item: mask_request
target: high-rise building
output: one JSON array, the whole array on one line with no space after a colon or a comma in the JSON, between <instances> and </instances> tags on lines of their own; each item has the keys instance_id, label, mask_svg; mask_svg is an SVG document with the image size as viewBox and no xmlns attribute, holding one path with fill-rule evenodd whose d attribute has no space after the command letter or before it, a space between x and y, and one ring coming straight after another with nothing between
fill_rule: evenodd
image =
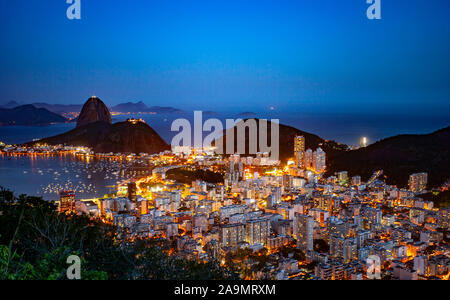
<instances>
[{"instance_id":1,"label":"high-rise building","mask_svg":"<svg viewBox=\"0 0 450 300\"><path fill-rule=\"evenodd\" d=\"M293 186L293 176L286 174L284 176L283 174L282 180L282 184L285 189L291 189Z\"/></svg>"},{"instance_id":2,"label":"high-rise building","mask_svg":"<svg viewBox=\"0 0 450 300\"><path fill-rule=\"evenodd\" d=\"M220 220L223 221L233 215L237 214L241 214L245 213L246 207L247 209L246 205L230 205L226 206L220 207L219 212Z\"/></svg>"},{"instance_id":3,"label":"high-rise building","mask_svg":"<svg viewBox=\"0 0 450 300\"><path fill-rule=\"evenodd\" d=\"M208 229L208 216L205 214L197 214L193 216L193 227L195 228L199 228L202 232L206 232Z\"/></svg>"},{"instance_id":4,"label":"high-rise building","mask_svg":"<svg viewBox=\"0 0 450 300\"><path fill-rule=\"evenodd\" d=\"M281 187L274 187L271 192L273 199L275 205L281 203L282 199L282 191Z\"/></svg>"},{"instance_id":5,"label":"high-rise building","mask_svg":"<svg viewBox=\"0 0 450 300\"><path fill-rule=\"evenodd\" d=\"M243 224L237 223L239 224L233 224L221 225L219 233L220 243L222 247L236 246L240 243L245 241L245 225Z\"/></svg>"},{"instance_id":6,"label":"high-rise building","mask_svg":"<svg viewBox=\"0 0 450 300\"><path fill-rule=\"evenodd\" d=\"M313 153L312 149L307 149L305 153L305 168L308 169L312 169L313 167Z\"/></svg>"},{"instance_id":7,"label":"high-rise building","mask_svg":"<svg viewBox=\"0 0 450 300\"><path fill-rule=\"evenodd\" d=\"M294 149L295 161L298 168L304 168L305 150L305 140L304 136L296 136L294 140Z\"/></svg>"},{"instance_id":8,"label":"high-rise building","mask_svg":"<svg viewBox=\"0 0 450 300\"><path fill-rule=\"evenodd\" d=\"M338 172L337 176L338 178L338 182L341 183L345 183L347 182L349 177L348 176L348 172L346 171L340 171L342 172Z\"/></svg>"},{"instance_id":9,"label":"high-rise building","mask_svg":"<svg viewBox=\"0 0 450 300\"><path fill-rule=\"evenodd\" d=\"M355 176L353 177L352 178L352 185L357 185L357 186L361 185L361 176Z\"/></svg>"},{"instance_id":10,"label":"high-rise building","mask_svg":"<svg viewBox=\"0 0 450 300\"><path fill-rule=\"evenodd\" d=\"M61 191L60 193L60 197L59 212L63 213L66 212L74 212L75 210L76 199L75 198L75 192L73 191Z\"/></svg>"},{"instance_id":11,"label":"high-rise building","mask_svg":"<svg viewBox=\"0 0 450 300\"><path fill-rule=\"evenodd\" d=\"M246 226L246 240L250 245L259 244L263 245L267 245L267 240L270 235L270 220L265 218L257 218L259 219L255 219L247 221Z\"/></svg>"},{"instance_id":12,"label":"high-rise building","mask_svg":"<svg viewBox=\"0 0 450 300\"><path fill-rule=\"evenodd\" d=\"M372 227L376 225L380 225L382 221L382 213L381 209L374 208L370 207L366 207L361 210L361 214L363 217L366 229L372 229Z\"/></svg>"},{"instance_id":13,"label":"high-rise building","mask_svg":"<svg viewBox=\"0 0 450 300\"><path fill-rule=\"evenodd\" d=\"M332 257L341 259L344 263L347 263L357 258L357 249L356 244L354 239L350 238L345 238L334 236L333 235L330 239L330 254Z\"/></svg>"},{"instance_id":14,"label":"high-rise building","mask_svg":"<svg viewBox=\"0 0 450 300\"><path fill-rule=\"evenodd\" d=\"M311 216L295 213L294 228L294 234L297 240L297 248L298 248L304 251L313 250L314 230L314 218Z\"/></svg>"},{"instance_id":15,"label":"high-rise building","mask_svg":"<svg viewBox=\"0 0 450 300\"><path fill-rule=\"evenodd\" d=\"M415 173L417 174L412 174L409 179L409 185L410 191L415 192L421 192L426 189L428 178L428 174L426 173Z\"/></svg>"},{"instance_id":16,"label":"high-rise building","mask_svg":"<svg viewBox=\"0 0 450 300\"><path fill-rule=\"evenodd\" d=\"M206 251L210 258L211 258L214 260L219 260L221 255L220 246L220 242L215 239L212 240L206 244Z\"/></svg>"},{"instance_id":17,"label":"high-rise building","mask_svg":"<svg viewBox=\"0 0 450 300\"><path fill-rule=\"evenodd\" d=\"M138 202L138 207L139 215L147 215L149 211L148 208L148 201L145 199L142 200Z\"/></svg>"},{"instance_id":18,"label":"high-rise building","mask_svg":"<svg viewBox=\"0 0 450 300\"><path fill-rule=\"evenodd\" d=\"M244 170L243 163L241 162L237 162L233 159L230 158L229 167L227 175L227 178L230 185L237 183L244 175Z\"/></svg>"},{"instance_id":19,"label":"high-rise building","mask_svg":"<svg viewBox=\"0 0 450 300\"><path fill-rule=\"evenodd\" d=\"M137 187L135 182L131 182L126 186L128 187L127 191L127 195L129 200L135 203L137 203Z\"/></svg>"},{"instance_id":20,"label":"high-rise building","mask_svg":"<svg viewBox=\"0 0 450 300\"><path fill-rule=\"evenodd\" d=\"M349 227L350 227L349 223L345 222L344 222L336 217L330 217L327 221L327 225L328 241L330 242L332 236L344 238L348 236L349 232Z\"/></svg>"},{"instance_id":21,"label":"high-rise building","mask_svg":"<svg viewBox=\"0 0 450 300\"><path fill-rule=\"evenodd\" d=\"M326 167L326 153L320 148L319 148L314 152L313 157L313 168L316 172L321 173L322 173L325 171Z\"/></svg>"}]
</instances>

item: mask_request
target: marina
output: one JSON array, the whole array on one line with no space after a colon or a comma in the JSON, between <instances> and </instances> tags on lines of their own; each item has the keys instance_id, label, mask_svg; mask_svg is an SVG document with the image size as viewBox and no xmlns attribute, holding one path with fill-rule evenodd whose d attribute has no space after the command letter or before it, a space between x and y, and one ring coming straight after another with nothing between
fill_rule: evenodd
<instances>
[{"instance_id":1,"label":"marina","mask_svg":"<svg viewBox=\"0 0 450 300\"><path fill-rule=\"evenodd\" d=\"M42 197L46 200L58 200L60 190L72 190L76 192L78 198L90 198L102 196L109 193L114 193L118 184L130 178L134 175L127 171L130 166L130 162L126 161L107 159L94 158L88 160L83 157L79 157L70 155L62 155L46 156L10 155L3 153L0 157L0 187L13 190L20 194L27 194Z\"/></svg>"}]
</instances>

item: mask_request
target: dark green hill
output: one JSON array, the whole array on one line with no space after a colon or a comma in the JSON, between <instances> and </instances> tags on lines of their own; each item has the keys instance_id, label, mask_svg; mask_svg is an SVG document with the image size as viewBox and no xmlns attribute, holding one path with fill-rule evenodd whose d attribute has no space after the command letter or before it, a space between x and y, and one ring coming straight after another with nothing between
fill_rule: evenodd
<instances>
[{"instance_id":1,"label":"dark green hill","mask_svg":"<svg viewBox=\"0 0 450 300\"><path fill-rule=\"evenodd\" d=\"M335 154L331 156L327 164L328 175L332 175L336 172L346 170L351 176L356 175L361 175L364 179L368 179L375 170L384 170L384 173L387 177L387 182L393 184L403 187L407 186L409 175L418 172L427 172L429 176L429 186L435 187L440 185L450 179L450 127L425 135L400 135L382 140L365 148Z\"/></svg>"},{"instance_id":2,"label":"dark green hill","mask_svg":"<svg viewBox=\"0 0 450 300\"><path fill-rule=\"evenodd\" d=\"M294 157L294 139L297 135L301 135L305 137L306 149L309 148L315 150L320 147L328 154L333 154L344 151L348 146L332 141L328 141L323 139L318 136L283 124L279 124L279 133L280 141L279 139L280 151L280 160L284 162ZM249 139L248 130L246 130L246 135L245 139L246 147L246 151L243 155L248 155L248 151ZM271 121L267 122L269 145L271 138ZM232 129L224 130L223 143L226 145L227 136ZM235 146L237 139L237 125L234 128ZM259 119L254 119L258 125L259 125ZM259 140L259 128L258 130L258 142ZM258 151L260 151L259 146L258 147ZM246 119L249 120L254 120L252 119Z\"/></svg>"},{"instance_id":3,"label":"dark green hill","mask_svg":"<svg viewBox=\"0 0 450 300\"><path fill-rule=\"evenodd\" d=\"M67 119L55 113L51 112L46 109L42 108L37 108L32 105L23 105L10 109L0 108L0 126L23 125L27 126L42 125L48 125L54 123L63 123L67 121Z\"/></svg>"},{"instance_id":4,"label":"dark green hill","mask_svg":"<svg viewBox=\"0 0 450 300\"><path fill-rule=\"evenodd\" d=\"M316 135L288 126L280 124L279 128L280 138L280 160L284 162L294 156L294 139L297 134L305 136L306 147L314 150L320 146L327 154L327 176L331 176L340 171L348 171L350 176L360 175L367 181L376 170L383 170L388 183L402 187L407 187L409 175L419 172L427 172L429 176L429 186L434 187L441 185L450 179L450 127L425 135L401 135L385 139L362 149L349 151L346 146L335 142L325 140ZM248 155L249 136L246 130L246 152L242 155ZM224 132L224 143L226 143L227 136L231 129ZM234 126L235 143L237 139L237 130ZM270 142L270 122L268 122L269 134L268 134Z\"/></svg>"},{"instance_id":5,"label":"dark green hill","mask_svg":"<svg viewBox=\"0 0 450 300\"><path fill-rule=\"evenodd\" d=\"M439 192L432 192L424 194L417 196L427 201L431 201L433 202L435 207L442 208L446 208L450 207L450 190L445 190L447 191Z\"/></svg>"},{"instance_id":6,"label":"dark green hill","mask_svg":"<svg viewBox=\"0 0 450 300\"><path fill-rule=\"evenodd\" d=\"M130 122L123 122L112 124L100 121L101 122L91 123L68 132L57 136L43 139L35 143L43 143L51 145L64 145L83 146L92 148L97 153L146 153L153 154L162 152L170 149L169 145L149 126L144 123L140 123L134 124Z\"/></svg>"}]
</instances>

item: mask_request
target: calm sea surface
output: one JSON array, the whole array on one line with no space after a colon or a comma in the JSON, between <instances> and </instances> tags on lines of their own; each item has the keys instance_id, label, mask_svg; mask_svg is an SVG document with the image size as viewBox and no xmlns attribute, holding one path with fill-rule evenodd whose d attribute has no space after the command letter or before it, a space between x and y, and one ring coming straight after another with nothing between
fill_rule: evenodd
<instances>
[{"instance_id":1,"label":"calm sea surface","mask_svg":"<svg viewBox=\"0 0 450 300\"><path fill-rule=\"evenodd\" d=\"M44 158L35 158L27 156L18 157L6 155L0 155L0 186L14 191L17 195L24 194L40 196L47 200L58 200L58 195L60 190L72 190L76 191L77 197L83 199L87 199L107 194L115 191L115 185L120 182L126 179L126 175L123 171L122 165L118 162L102 160L95 160L88 162L80 160L70 155L66 156L56 156Z\"/></svg>"}]
</instances>

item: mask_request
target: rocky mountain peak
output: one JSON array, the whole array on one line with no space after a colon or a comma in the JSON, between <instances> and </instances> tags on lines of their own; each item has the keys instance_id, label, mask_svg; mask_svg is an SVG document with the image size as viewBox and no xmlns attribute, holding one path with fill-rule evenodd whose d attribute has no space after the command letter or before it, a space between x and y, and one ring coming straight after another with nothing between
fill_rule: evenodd
<instances>
[{"instance_id":1,"label":"rocky mountain peak","mask_svg":"<svg viewBox=\"0 0 450 300\"><path fill-rule=\"evenodd\" d=\"M77 124L77 128L84 126L91 123L100 122L98 121L109 123L107 124L112 124L111 115L106 105L96 96L92 96L84 105L79 116Z\"/></svg>"}]
</instances>

